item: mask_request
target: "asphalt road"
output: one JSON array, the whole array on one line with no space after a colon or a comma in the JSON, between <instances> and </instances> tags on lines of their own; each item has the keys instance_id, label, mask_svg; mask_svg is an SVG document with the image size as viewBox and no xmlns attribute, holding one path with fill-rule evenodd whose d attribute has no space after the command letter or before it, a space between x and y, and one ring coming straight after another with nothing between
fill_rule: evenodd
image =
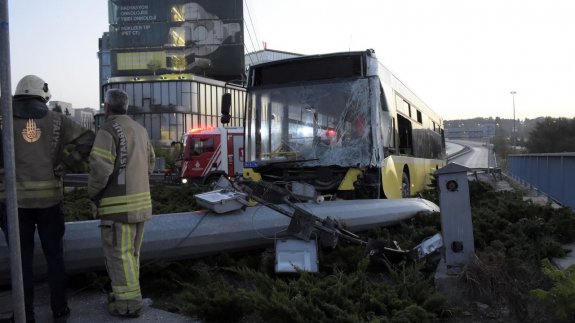
<instances>
[{"instance_id":1,"label":"asphalt road","mask_svg":"<svg viewBox=\"0 0 575 323\"><path fill-rule=\"evenodd\" d=\"M475 141L454 140L450 140L446 148L448 156L450 155L450 151L457 152L457 147L467 147L469 148L468 152L449 159L449 161L474 169L485 169L491 167L495 167L495 158L489 144L485 142Z\"/></svg>"}]
</instances>

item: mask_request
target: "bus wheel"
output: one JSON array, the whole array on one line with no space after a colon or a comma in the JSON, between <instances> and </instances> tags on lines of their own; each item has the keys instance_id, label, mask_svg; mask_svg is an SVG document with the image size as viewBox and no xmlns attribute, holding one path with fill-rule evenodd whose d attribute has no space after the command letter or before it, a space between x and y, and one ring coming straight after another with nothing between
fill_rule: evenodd
<instances>
[{"instance_id":1,"label":"bus wheel","mask_svg":"<svg viewBox=\"0 0 575 323\"><path fill-rule=\"evenodd\" d=\"M403 172L402 179L401 190L402 198L408 198L411 196L410 189L410 180L408 174L405 172Z\"/></svg>"}]
</instances>

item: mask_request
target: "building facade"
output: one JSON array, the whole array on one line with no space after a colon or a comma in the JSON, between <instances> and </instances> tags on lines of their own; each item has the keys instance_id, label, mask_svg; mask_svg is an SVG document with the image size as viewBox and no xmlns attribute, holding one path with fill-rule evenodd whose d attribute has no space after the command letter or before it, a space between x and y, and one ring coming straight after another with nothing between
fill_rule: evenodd
<instances>
[{"instance_id":1,"label":"building facade","mask_svg":"<svg viewBox=\"0 0 575 323\"><path fill-rule=\"evenodd\" d=\"M110 30L103 35L99 42L101 105L106 89L119 88L128 92L130 103L128 114L147 128L151 138L156 143L167 144L179 140L182 134L194 128L219 126L221 95L226 92L232 93L232 120L230 126L241 126L240 122L243 116L244 88L233 84L241 84L244 77L243 1L239 0L108 0ZM101 110L96 116L96 129L103 123L104 116Z\"/></svg>"},{"instance_id":2,"label":"building facade","mask_svg":"<svg viewBox=\"0 0 575 323\"><path fill-rule=\"evenodd\" d=\"M87 108L78 109L74 109L73 114L73 118L80 124L86 128L93 130L95 130L95 124L94 120L95 110L91 108L85 107Z\"/></svg>"},{"instance_id":3,"label":"building facade","mask_svg":"<svg viewBox=\"0 0 575 323\"><path fill-rule=\"evenodd\" d=\"M181 135L192 129L212 127L217 127L221 125L220 119L221 99L223 93L232 93L231 122L226 126L233 126L238 127L243 125L242 120L244 112L245 92L243 87L226 82L198 76L191 74L180 74L176 75L167 75L142 77L113 77L103 86L103 92L114 87L128 92L129 102L128 114L147 129L151 139L155 142L165 146L180 139ZM104 121L104 115L101 111L96 117L96 126L101 125Z\"/></svg>"},{"instance_id":4,"label":"building facade","mask_svg":"<svg viewBox=\"0 0 575 323\"><path fill-rule=\"evenodd\" d=\"M123 76L154 75L170 73L188 73L226 81L237 79L244 71L243 62L244 56L243 33L243 1L239 0L109 0L109 41L111 76Z\"/></svg>"},{"instance_id":5,"label":"building facade","mask_svg":"<svg viewBox=\"0 0 575 323\"><path fill-rule=\"evenodd\" d=\"M73 112L72 104L68 102L61 101L55 100L53 100L48 102L48 108L51 110L63 113L70 116L74 113Z\"/></svg>"}]
</instances>

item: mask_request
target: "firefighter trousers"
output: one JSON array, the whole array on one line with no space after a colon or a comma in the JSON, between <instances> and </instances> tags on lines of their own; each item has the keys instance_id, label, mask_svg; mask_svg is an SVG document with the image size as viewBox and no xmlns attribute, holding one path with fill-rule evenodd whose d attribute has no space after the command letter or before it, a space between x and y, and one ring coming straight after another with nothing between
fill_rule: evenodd
<instances>
[{"instance_id":1,"label":"firefighter trousers","mask_svg":"<svg viewBox=\"0 0 575 323\"><path fill-rule=\"evenodd\" d=\"M140 258L140 253L144 232L144 222L136 223L125 223L103 220L100 225L101 231L101 237L107 272L111 281L112 293L109 298L110 303L109 306L110 312L121 315L137 314L142 308L142 298L139 280Z\"/></svg>"},{"instance_id":2,"label":"firefighter trousers","mask_svg":"<svg viewBox=\"0 0 575 323\"><path fill-rule=\"evenodd\" d=\"M48 272L48 282L50 293L50 302L53 313L58 313L66 311L68 303L66 286L67 282L67 276L65 268L63 252L63 239L65 231L65 226L63 208L61 203L51 207L34 209L24 208L18 208L22 270L26 318L31 321L34 317L34 279L33 268L35 237L35 232L38 228L38 234L46 261ZM7 244L9 244L8 234L9 226L4 204L0 204L0 225L5 234Z\"/></svg>"}]
</instances>

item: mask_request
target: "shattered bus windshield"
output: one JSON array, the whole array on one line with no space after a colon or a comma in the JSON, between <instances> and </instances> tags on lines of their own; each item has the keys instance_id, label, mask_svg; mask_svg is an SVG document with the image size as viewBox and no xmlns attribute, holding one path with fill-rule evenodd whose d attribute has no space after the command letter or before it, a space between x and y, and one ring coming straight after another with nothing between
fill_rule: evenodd
<instances>
[{"instance_id":1,"label":"shattered bus windshield","mask_svg":"<svg viewBox=\"0 0 575 323\"><path fill-rule=\"evenodd\" d=\"M250 93L248 105L249 109L247 117L252 119L248 123L249 127L247 136L251 147L256 147L252 152L252 159L261 163L288 162L299 162L304 166L328 166L333 165L345 167L369 164L371 156L371 127L369 93L369 80L365 78L353 78L348 80L326 83L312 83L284 84L279 87L263 87Z\"/></svg>"}]
</instances>

